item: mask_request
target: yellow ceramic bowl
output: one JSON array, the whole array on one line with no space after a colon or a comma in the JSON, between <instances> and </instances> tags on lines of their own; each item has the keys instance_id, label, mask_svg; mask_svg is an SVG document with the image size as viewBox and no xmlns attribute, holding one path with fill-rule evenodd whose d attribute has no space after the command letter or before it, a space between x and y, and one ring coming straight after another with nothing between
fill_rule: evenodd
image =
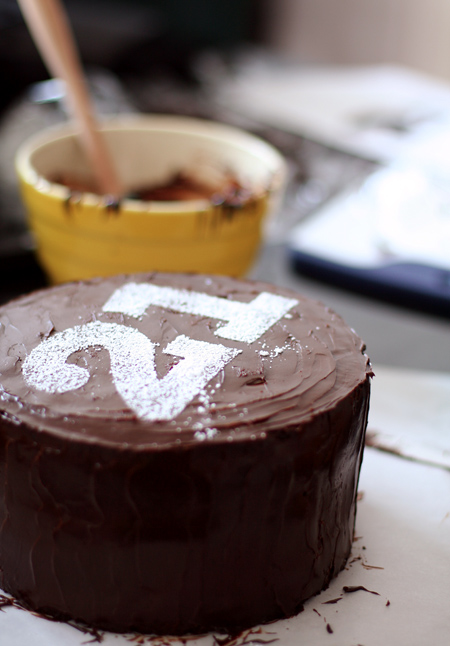
<instances>
[{"instance_id":1,"label":"yellow ceramic bowl","mask_svg":"<svg viewBox=\"0 0 450 646\"><path fill-rule=\"evenodd\" d=\"M66 125L41 132L22 145L16 156L16 165L31 230L35 235L38 259L52 283L117 274L152 270L244 275L251 265L261 242L263 219L272 211L284 184L285 164L280 154L267 143L243 131L221 124L182 117L160 116L126 116L102 121L102 130L126 192L141 187L165 182L176 172L208 161L231 171L242 183L250 184L254 197L240 208L212 204L209 200L163 202L122 199L118 209L111 208L104 197L85 192L77 195L64 186L48 180L58 176L89 177L89 172L73 126Z\"/></svg>"}]
</instances>

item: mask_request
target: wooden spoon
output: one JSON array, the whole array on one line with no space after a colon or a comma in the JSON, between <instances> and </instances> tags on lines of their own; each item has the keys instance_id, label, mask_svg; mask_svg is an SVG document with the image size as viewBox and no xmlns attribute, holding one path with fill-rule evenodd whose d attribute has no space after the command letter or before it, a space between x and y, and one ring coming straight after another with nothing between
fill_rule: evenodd
<instances>
[{"instance_id":1,"label":"wooden spoon","mask_svg":"<svg viewBox=\"0 0 450 646\"><path fill-rule=\"evenodd\" d=\"M120 183L109 153L96 123L74 38L66 14L59 0L18 0L22 13L43 60L52 76L59 77L65 81L69 106L80 129L81 140L83 145L100 193L119 197L122 193Z\"/></svg>"}]
</instances>

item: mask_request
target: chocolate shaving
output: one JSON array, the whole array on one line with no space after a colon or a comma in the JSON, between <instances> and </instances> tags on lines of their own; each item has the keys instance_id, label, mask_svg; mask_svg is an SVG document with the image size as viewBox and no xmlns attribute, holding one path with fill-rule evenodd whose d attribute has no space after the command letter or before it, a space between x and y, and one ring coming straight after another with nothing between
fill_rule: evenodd
<instances>
[{"instance_id":1,"label":"chocolate shaving","mask_svg":"<svg viewBox=\"0 0 450 646\"><path fill-rule=\"evenodd\" d=\"M325 602L322 602L322 605L332 604L336 604L337 603L344 598L342 597L338 597Z\"/></svg>"},{"instance_id":2,"label":"chocolate shaving","mask_svg":"<svg viewBox=\"0 0 450 646\"><path fill-rule=\"evenodd\" d=\"M16 607L16 603L15 600L10 597L8 597L4 595L0 595L0 611L3 611L3 608L12 606Z\"/></svg>"},{"instance_id":3,"label":"chocolate shaving","mask_svg":"<svg viewBox=\"0 0 450 646\"><path fill-rule=\"evenodd\" d=\"M363 586L344 586L343 588L343 592L346 593L353 593L362 590L378 596L379 596L379 593L375 591L372 591L368 589Z\"/></svg>"},{"instance_id":4,"label":"chocolate shaving","mask_svg":"<svg viewBox=\"0 0 450 646\"><path fill-rule=\"evenodd\" d=\"M228 635L223 638L213 635L214 640L218 646L246 646L252 644L263 644L261 645L270 644L280 640L278 637L270 639L264 639L261 637L255 637L255 635L272 635L275 633L264 633L262 629L258 628L259 629L251 629L236 635Z\"/></svg>"},{"instance_id":5,"label":"chocolate shaving","mask_svg":"<svg viewBox=\"0 0 450 646\"><path fill-rule=\"evenodd\" d=\"M264 377L257 377L253 379L246 382L247 387L248 386L252 386L259 385L266 383L266 381Z\"/></svg>"},{"instance_id":6,"label":"chocolate shaving","mask_svg":"<svg viewBox=\"0 0 450 646\"><path fill-rule=\"evenodd\" d=\"M87 641L83 641L82 644L99 643L103 642L103 639L104 635L96 631L92 633L89 631L85 631L93 635L92 639L91 639Z\"/></svg>"},{"instance_id":7,"label":"chocolate shaving","mask_svg":"<svg viewBox=\"0 0 450 646\"><path fill-rule=\"evenodd\" d=\"M178 635L170 636L163 636L147 635L139 633L136 633L132 635L125 635L127 642L141 646L145 644L148 644L152 646L173 646L180 643L186 646L190 641L194 641L207 635L194 635L176 636Z\"/></svg>"},{"instance_id":8,"label":"chocolate shaving","mask_svg":"<svg viewBox=\"0 0 450 646\"><path fill-rule=\"evenodd\" d=\"M333 634L333 632L334 632L329 623L327 623L326 627L327 631L329 634Z\"/></svg>"}]
</instances>

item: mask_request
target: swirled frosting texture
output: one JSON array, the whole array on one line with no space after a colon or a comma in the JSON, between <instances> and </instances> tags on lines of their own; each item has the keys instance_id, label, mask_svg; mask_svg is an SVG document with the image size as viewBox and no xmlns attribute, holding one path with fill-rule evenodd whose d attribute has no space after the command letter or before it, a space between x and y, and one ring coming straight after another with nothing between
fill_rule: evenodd
<instances>
[{"instance_id":1,"label":"swirled frosting texture","mask_svg":"<svg viewBox=\"0 0 450 646\"><path fill-rule=\"evenodd\" d=\"M368 411L370 366L360 339L334 312L293 292L263 284L218 277L152 274L97 280L45 290L17 300L0 309L0 585L32 609L114 630L174 634L220 629L232 631L297 612L305 599L321 590L344 565L350 551L356 504L356 491Z\"/></svg>"},{"instance_id":2,"label":"swirled frosting texture","mask_svg":"<svg viewBox=\"0 0 450 646\"><path fill-rule=\"evenodd\" d=\"M239 438L303 422L332 406L366 378L369 363L362 351L362 341L344 323L341 318L327 308L291 292L256 283L200 276L176 276L176 288L197 295L208 295L234 303L251 303L260 293L283 295L290 306L265 332L251 342L219 338L216 333L222 323L219 317L176 311L166 295L167 305L148 305L142 314L132 316L116 311L104 311L104 307L123 285L154 285L173 288L174 276L157 274L93 281L82 286L74 284L36 293L13 303L0 311L0 380L4 410L18 415L43 429L83 436L90 440L144 445L193 442L203 435L218 442L231 437ZM118 348L125 343L124 336L137 331L142 333L128 343L136 350L120 371L127 371L131 389L144 372L137 357L149 357L149 350L145 343L153 342L156 374L161 381L173 370L180 358L166 351L180 336L226 348L235 355L226 363L189 399L178 413L167 419L156 419L150 425L131 408L121 395L112 368L114 343ZM49 339L54 340L65 331L74 337L83 335L83 349L67 353L68 362L86 373L85 383L62 392L39 389L48 385L43 374L51 356ZM35 381L26 378L27 356L37 347L41 348L41 363L35 361ZM55 381L55 389L61 382L54 366L48 365L48 371ZM103 324L104 329L116 330L115 336L93 332ZM183 383L175 381L170 395L174 400ZM194 348L194 355L199 356L200 350ZM250 319L247 324L250 329L254 320Z\"/></svg>"}]
</instances>

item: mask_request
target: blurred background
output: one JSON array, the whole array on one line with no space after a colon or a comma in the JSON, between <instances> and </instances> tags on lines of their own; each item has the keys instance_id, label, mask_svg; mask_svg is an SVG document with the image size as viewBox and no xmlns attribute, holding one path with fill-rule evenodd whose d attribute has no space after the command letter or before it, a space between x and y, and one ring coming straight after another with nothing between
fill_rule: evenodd
<instances>
[{"instance_id":1,"label":"blurred background","mask_svg":"<svg viewBox=\"0 0 450 646\"><path fill-rule=\"evenodd\" d=\"M289 286L326 302L344 316L368 343L374 363L448 372L450 360L450 164L446 153L450 139L450 4L444 0L233 0L214 2L202 0L64 0L99 113L129 111L177 113L219 120L246 128L275 144L288 158L290 178L286 199L276 221L272 222L253 277ZM33 132L66 118L60 87L47 82L48 74L28 33L15 0L0 0L0 280L2 301L46 283L34 259L13 170L13 157L18 144Z\"/></svg>"},{"instance_id":2,"label":"blurred background","mask_svg":"<svg viewBox=\"0 0 450 646\"><path fill-rule=\"evenodd\" d=\"M342 0L338 3L331 3L327 0L231 0L214 3L203 0L65 0L64 4L69 14L85 65L106 67L116 73L130 75L149 75L163 71L189 77L193 56L207 48L228 51L245 46L260 46L289 60L301 63L344 64L402 64L450 81L450 5L444 0ZM5 106L31 83L48 77L28 33L15 0L0 0L0 14L1 108Z\"/></svg>"}]
</instances>

